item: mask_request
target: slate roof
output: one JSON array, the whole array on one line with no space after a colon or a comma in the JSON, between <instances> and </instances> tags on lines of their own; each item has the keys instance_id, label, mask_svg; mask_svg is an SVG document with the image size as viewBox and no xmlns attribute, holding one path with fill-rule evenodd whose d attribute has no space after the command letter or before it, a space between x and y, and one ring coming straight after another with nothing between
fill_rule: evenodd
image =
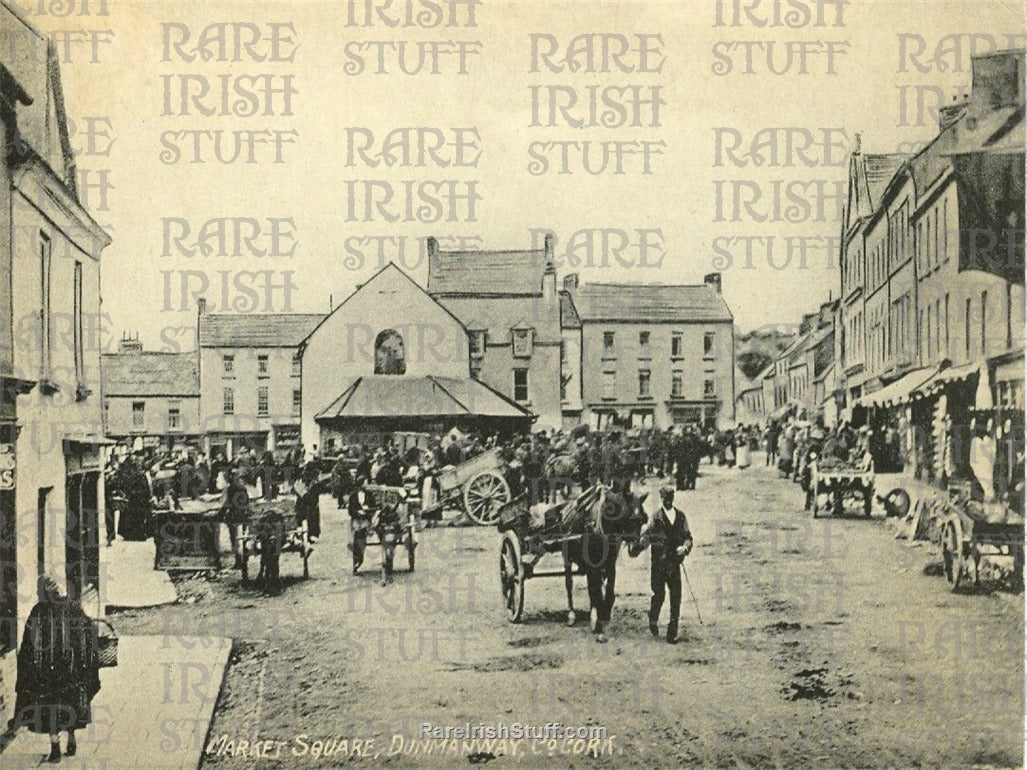
<instances>
[{"instance_id":1,"label":"slate roof","mask_svg":"<svg viewBox=\"0 0 1027 770\"><path fill-rule=\"evenodd\" d=\"M428 292L433 295L466 294L479 296L498 295L541 295L543 273L546 266L546 252L542 250L517 250L501 251L472 250L468 251L439 251L435 254L429 254Z\"/></svg>"},{"instance_id":2,"label":"slate roof","mask_svg":"<svg viewBox=\"0 0 1027 770\"><path fill-rule=\"evenodd\" d=\"M850 174L853 178L850 193L856 199L851 203L854 215L859 218L871 216L879 207L885 191L894 175L911 156L907 154L883 154L853 153Z\"/></svg>"},{"instance_id":3,"label":"slate roof","mask_svg":"<svg viewBox=\"0 0 1027 770\"><path fill-rule=\"evenodd\" d=\"M325 314L248 313L244 314L204 314L199 316L199 347L297 347L325 317Z\"/></svg>"},{"instance_id":4,"label":"slate roof","mask_svg":"<svg viewBox=\"0 0 1027 770\"><path fill-rule=\"evenodd\" d=\"M436 376L413 377L386 375L357 377L335 401L314 418L319 421L337 418L450 417L477 416L490 417L531 418L531 413L479 381L469 378L462 379Z\"/></svg>"},{"instance_id":5,"label":"slate roof","mask_svg":"<svg viewBox=\"0 0 1027 770\"><path fill-rule=\"evenodd\" d=\"M464 324L466 328L487 330L491 345L508 339L512 328L527 326L535 329L535 343L559 342L561 336L558 316L554 313L550 318L542 317L543 305L540 299L526 296L502 297L441 296L435 299Z\"/></svg>"},{"instance_id":6,"label":"slate roof","mask_svg":"<svg viewBox=\"0 0 1027 770\"><path fill-rule=\"evenodd\" d=\"M589 283L578 287L574 299L574 304L582 321L665 322L729 322L734 319L722 295L710 285L679 285L620 283Z\"/></svg>"},{"instance_id":7,"label":"slate roof","mask_svg":"<svg viewBox=\"0 0 1027 770\"><path fill-rule=\"evenodd\" d=\"M199 396L197 353L126 352L101 355L101 377L104 396Z\"/></svg>"}]
</instances>

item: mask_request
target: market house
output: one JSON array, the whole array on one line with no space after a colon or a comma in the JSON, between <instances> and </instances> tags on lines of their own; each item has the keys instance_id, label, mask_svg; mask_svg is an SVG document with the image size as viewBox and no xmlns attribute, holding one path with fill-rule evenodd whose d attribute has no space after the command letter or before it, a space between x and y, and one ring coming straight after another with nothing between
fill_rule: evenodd
<instances>
[{"instance_id":1,"label":"market house","mask_svg":"<svg viewBox=\"0 0 1027 770\"><path fill-rule=\"evenodd\" d=\"M345 299L301 343L301 439L307 454L328 453L347 443L373 441L397 432L421 434L444 433L454 426L500 433L527 430L535 415L484 383L471 377L469 334L462 322L391 262Z\"/></svg>"}]
</instances>

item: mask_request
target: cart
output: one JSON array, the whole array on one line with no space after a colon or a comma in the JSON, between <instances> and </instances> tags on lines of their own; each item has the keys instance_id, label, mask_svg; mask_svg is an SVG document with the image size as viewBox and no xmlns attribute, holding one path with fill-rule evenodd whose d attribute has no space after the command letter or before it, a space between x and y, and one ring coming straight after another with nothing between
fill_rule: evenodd
<instances>
[{"instance_id":1,"label":"cart","mask_svg":"<svg viewBox=\"0 0 1027 770\"><path fill-rule=\"evenodd\" d=\"M587 536L584 518L581 514L593 505L602 491L599 485L589 488L572 500L565 503L549 506L544 513L544 521L533 522L526 493L502 507L498 514L497 527L501 533L499 567L500 586L508 622L518 623L523 617L525 582L530 579L550 577L566 577L567 569L540 571L535 568L546 554L563 552ZM584 575L583 570L572 565L570 575Z\"/></svg>"},{"instance_id":2,"label":"cart","mask_svg":"<svg viewBox=\"0 0 1027 770\"><path fill-rule=\"evenodd\" d=\"M241 578L244 583L249 582L249 559L253 556L262 556L262 562L271 561L277 574L270 576L277 580L278 557L284 553L296 553L302 561L303 578L309 578L309 558L313 551L306 523L295 525L294 499L290 497L271 501L258 500L252 501L250 519L243 527L238 543Z\"/></svg>"},{"instance_id":3,"label":"cart","mask_svg":"<svg viewBox=\"0 0 1027 770\"><path fill-rule=\"evenodd\" d=\"M832 503L830 507L834 515L841 516L847 507L861 506L864 516L870 517L873 503L875 476L872 469L845 467L822 468L815 459L811 463L809 502L813 518L818 518L820 514L828 510L828 506L821 501L821 496L827 496Z\"/></svg>"},{"instance_id":4,"label":"cart","mask_svg":"<svg viewBox=\"0 0 1027 770\"><path fill-rule=\"evenodd\" d=\"M381 577L383 584L389 580L393 571L393 561L396 547L400 545L406 550L409 571L414 572L416 560L417 534L422 528L419 506L408 504L407 489L381 485L365 485L364 489L369 493L375 504L371 516L358 519L350 518L350 530L348 547L353 555L354 575L358 572L363 557L355 546L358 535L364 537L364 555L368 546L381 546L383 553L381 565Z\"/></svg>"},{"instance_id":5,"label":"cart","mask_svg":"<svg viewBox=\"0 0 1027 770\"><path fill-rule=\"evenodd\" d=\"M438 514L446 507L461 507L474 522L480 525L493 525L497 523L500 509L513 500L510 487L503 473L505 465L497 449L491 449L462 463L443 467L437 473L438 499L422 501L422 514L426 519Z\"/></svg>"},{"instance_id":6,"label":"cart","mask_svg":"<svg viewBox=\"0 0 1027 770\"><path fill-rule=\"evenodd\" d=\"M953 592L958 590L972 568L974 586L979 583L981 557L1003 556L1011 558L1013 565L1012 577L1015 586L1023 586L1024 564L1024 517L1000 502L987 503L968 500L957 499L945 504L939 525L945 575Z\"/></svg>"}]
</instances>

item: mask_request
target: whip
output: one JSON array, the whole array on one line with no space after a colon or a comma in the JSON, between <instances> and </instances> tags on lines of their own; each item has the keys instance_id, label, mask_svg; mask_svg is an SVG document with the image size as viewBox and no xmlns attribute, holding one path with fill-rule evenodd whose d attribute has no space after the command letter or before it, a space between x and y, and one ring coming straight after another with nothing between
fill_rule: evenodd
<instances>
[{"instance_id":1,"label":"whip","mask_svg":"<svg viewBox=\"0 0 1027 770\"><path fill-rule=\"evenodd\" d=\"M703 625L700 609L695 595L690 584L684 564L683 560L680 565L682 573L684 577L685 583L696 610L697 617L700 625Z\"/></svg>"}]
</instances>

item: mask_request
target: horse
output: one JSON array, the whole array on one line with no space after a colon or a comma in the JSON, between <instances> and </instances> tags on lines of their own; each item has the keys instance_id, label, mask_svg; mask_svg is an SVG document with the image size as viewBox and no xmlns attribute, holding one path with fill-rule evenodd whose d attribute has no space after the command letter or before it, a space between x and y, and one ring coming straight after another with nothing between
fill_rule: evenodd
<instances>
[{"instance_id":1,"label":"horse","mask_svg":"<svg viewBox=\"0 0 1027 770\"><path fill-rule=\"evenodd\" d=\"M576 565L586 576L591 609L596 611L596 622L593 630L598 643L606 642L605 629L609 622L615 597L616 564L620 549L625 540L636 540L647 517L641 508L647 494L635 495L629 490L621 492L604 485L598 485L596 499L590 505L587 515L586 530L580 537L567 540L563 545L564 575L568 606L567 625L572 626L577 621L573 603L573 569Z\"/></svg>"}]
</instances>

